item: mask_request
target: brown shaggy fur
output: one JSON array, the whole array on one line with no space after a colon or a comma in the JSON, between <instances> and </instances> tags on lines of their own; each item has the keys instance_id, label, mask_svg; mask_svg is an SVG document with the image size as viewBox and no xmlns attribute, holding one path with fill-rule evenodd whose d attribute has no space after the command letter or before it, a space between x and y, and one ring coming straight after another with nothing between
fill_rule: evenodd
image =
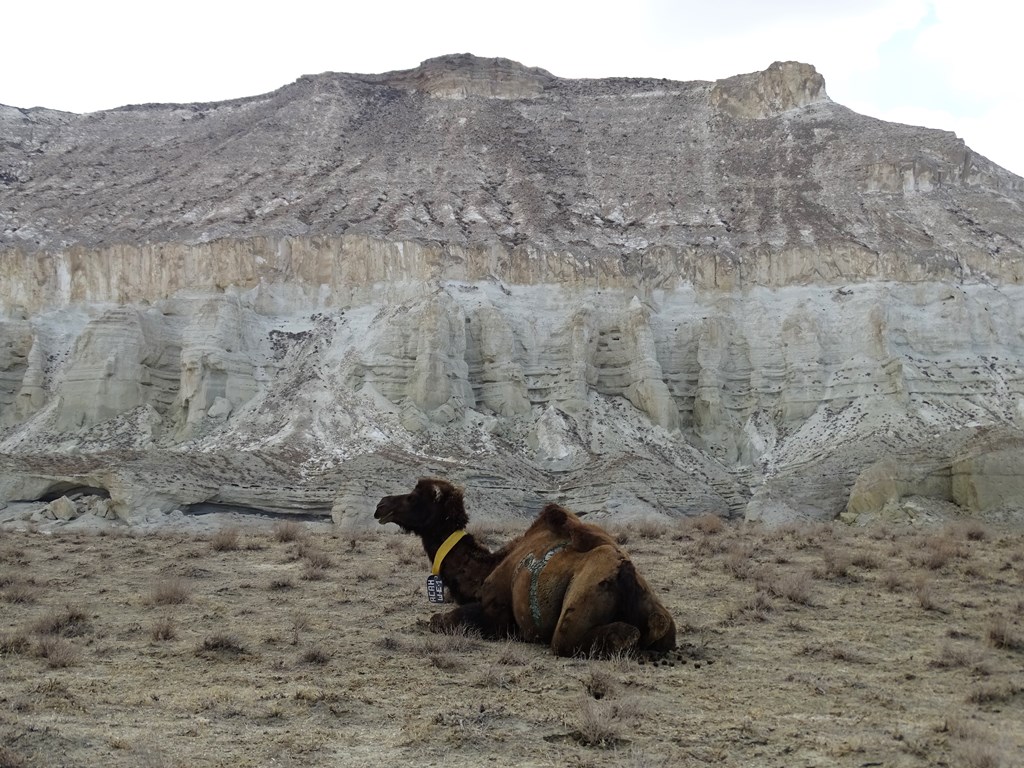
<instances>
[{"instance_id":1,"label":"brown shaggy fur","mask_svg":"<svg viewBox=\"0 0 1024 768\"><path fill-rule=\"evenodd\" d=\"M613 538L600 527L582 522L574 513L552 503L546 506L523 535L496 552L490 552L468 535L445 557L441 574L459 608L432 617L431 628L442 632L458 626L473 626L488 636L516 635L530 641L549 643L557 655L597 654L605 655L637 649L668 651L675 647L676 628L672 618ZM374 513L381 525L392 521L406 531L419 535L431 561L444 539L467 523L460 489L444 480L423 478L410 494L384 497Z\"/></svg>"}]
</instances>

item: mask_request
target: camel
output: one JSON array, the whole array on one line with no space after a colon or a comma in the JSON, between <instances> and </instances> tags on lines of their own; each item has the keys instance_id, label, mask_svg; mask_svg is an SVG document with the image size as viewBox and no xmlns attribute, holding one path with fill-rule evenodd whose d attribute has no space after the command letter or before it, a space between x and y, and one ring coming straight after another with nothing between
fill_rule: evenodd
<instances>
[{"instance_id":1,"label":"camel","mask_svg":"<svg viewBox=\"0 0 1024 768\"><path fill-rule=\"evenodd\" d=\"M677 646L675 622L613 538L600 527L582 522L574 513L556 504L547 504L523 535L493 553L463 531L469 520L464 508L462 489L440 478L421 478L411 493L381 498L374 515L380 524L395 523L404 531L420 536L426 553L458 606L450 611L433 615L430 624L432 631L445 632L461 627L473 628L490 638L513 636L532 642L548 643L557 656L608 655L638 651L669 652Z\"/></svg>"}]
</instances>

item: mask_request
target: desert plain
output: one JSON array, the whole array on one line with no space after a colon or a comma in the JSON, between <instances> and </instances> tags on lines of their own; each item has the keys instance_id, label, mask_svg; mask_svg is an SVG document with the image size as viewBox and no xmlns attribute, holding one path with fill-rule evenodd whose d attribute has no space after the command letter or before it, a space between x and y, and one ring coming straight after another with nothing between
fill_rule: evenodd
<instances>
[{"instance_id":1,"label":"desert plain","mask_svg":"<svg viewBox=\"0 0 1024 768\"><path fill-rule=\"evenodd\" d=\"M349 533L329 524L225 519L214 526L141 531L114 524L102 530L0 526L0 766L490 766L948 766L984 768L1024 766L1024 530L972 520L955 520L926 527L793 523L773 528L703 516L672 522L640 522L612 529L677 619L679 651L664 658L556 658L545 646L429 632L424 580L430 569L418 539L384 528ZM526 520L470 531L495 547L526 527Z\"/></svg>"}]
</instances>

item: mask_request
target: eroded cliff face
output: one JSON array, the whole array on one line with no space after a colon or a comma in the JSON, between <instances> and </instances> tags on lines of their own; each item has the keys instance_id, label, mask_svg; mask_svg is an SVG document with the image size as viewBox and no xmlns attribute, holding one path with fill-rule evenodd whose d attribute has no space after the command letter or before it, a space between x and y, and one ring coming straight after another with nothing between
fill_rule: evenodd
<instances>
[{"instance_id":1,"label":"eroded cliff face","mask_svg":"<svg viewBox=\"0 0 1024 768\"><path fill-rule=\"evenodd\" d=\"M568 81L503 60L458 56L434 60L406 73L312 76L266 96L218 104L131 107L87 116L0 107L0 249L0 501L79 496L79 507L131 519L214 506L331 516L348 525L364 525L377 498L432 472L463 482L481 515L528 514L550 499L596 515L719 514L757 519L906 517L916 496L995 516L1023 509L1024 327L1020 318L1024 181L975 155L951 134L871 121L830 102L814 68L792 62L715 83L626 80Z\"/></svg>"}]
</instances>

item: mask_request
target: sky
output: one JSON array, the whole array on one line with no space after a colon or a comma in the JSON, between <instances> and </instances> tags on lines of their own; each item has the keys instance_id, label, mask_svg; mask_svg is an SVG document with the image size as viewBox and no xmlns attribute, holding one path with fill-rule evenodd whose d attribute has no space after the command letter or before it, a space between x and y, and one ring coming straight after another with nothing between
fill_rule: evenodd
<instances>
[{"instance_id":1,"label":"sky","mask_svg":"<svg viewBox=\"0 0 1024 768\"><path fill-rule=\"evenodd\" d=\"M112 0L35 0L6 3L0 20L4 30L0 53L0 104L25 108L39 106L81 113L140 103L182 103L224 100L270 92L305 75L331 71L373 73L413 68L427 58L452 53L505 57L568 78L594 78L619 76L708 81L764 69L776 60L812 63L825 78L827 92L835 102L881 119L953 131L975 151L1019 175L1024 175L1024 66L1024 3L1002 0L624 0L482 2L478 0L379 0L372 2L181 0L171 3Z\"/></svg>"}]
</instances>

